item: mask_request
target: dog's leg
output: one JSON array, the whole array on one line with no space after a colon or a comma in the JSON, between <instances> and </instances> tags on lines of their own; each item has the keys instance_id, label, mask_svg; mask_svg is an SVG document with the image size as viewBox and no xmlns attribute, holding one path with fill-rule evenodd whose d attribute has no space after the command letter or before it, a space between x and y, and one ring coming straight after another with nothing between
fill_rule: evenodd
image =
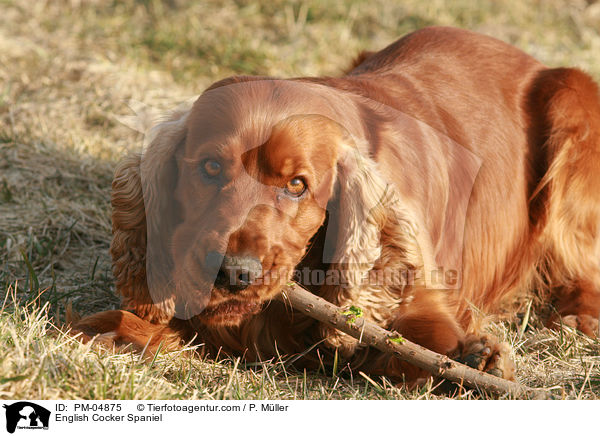
<instances>
[{"instance_id":1,"label":"dog's leg","mask_svg":"<svg viewBox=\"0 0 600 436\"><path fill-rule=\"evenodd\" d=\"M589 76L579 70L561 68L544 71L536 81L532 95L539 107L545 109L540 116L545 117L543 124L547 126L548 137L545 144L548 163L548 169L536 191L536 200L545 202L544 228L542 238L545 255L541 268L552 291L549 299L555 309L547 324L552 327L560 326L560 316L562 323L574 327L591 336L597 335L600 310L600 95L598 87Z\"/></svg>"},{"instance_id":2,"label":"dog's leg","mask_svg":"<svg viewBox=\"0 0 600 436\"><path fill-rule=\"evenodd\" d=\"M509 356L510 350L507 344L503 344L487 336L471 334L465 334L455 317L452 310L446 302L444 291L439 291L423 289L415 293L415 297L411 302L404 305L398 311L389 329L396 331L409 340L441 354L445 354L474 368L508 379L514 379L514 365ZM425 372L394 357L382 356L378 360L379 368L383 374L397 379L401 377L408 381L414 381L427 375Z\"/></svg>"},{"instance_id":3,"label":"dog's leg","mask_svg":"<svg viewBox=\"0 0 600 436\"><path fill-rule=\"evenodd\" d=\"M553 306L554 310L547 323L550 328L559 328L563 325L577 329L588 336L595 337L600 336L599 327L600 303L600 289L596 284L589 281L579 280L570 285L562 286L554 289L553 296Z\"/></svg>"},{"instance_id":4,"label":"dog's leg","mask_svg":"<svg viewBox=\"0 0 600 436\"><path fill-rule=\"evenodd\" d=\"M95 314L81 319L72 326L71 334L81 334L81 339L85 342L92 340L96 343L106 346L122 348L130 346L137 351L145 350L152 353L156 352L159 347L164 350L174 350L181 346L182 338L180 333L166 325L153 324L140 318L133 313L121 310L112 310Z\"/></svg>"}]
</instances>

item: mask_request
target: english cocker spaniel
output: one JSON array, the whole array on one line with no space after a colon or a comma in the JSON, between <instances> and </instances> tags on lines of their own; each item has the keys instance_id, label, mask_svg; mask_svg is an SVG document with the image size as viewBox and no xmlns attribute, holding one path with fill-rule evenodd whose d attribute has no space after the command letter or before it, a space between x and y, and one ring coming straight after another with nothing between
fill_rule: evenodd
<instances>
[{"instance_id":1,"label":"english cocker spaniel","mask_svg":"<svg viewBox=\"0 0 600 436\"><path fill-rule=\"evenodd\" d=\"M509 379L514 376L508 348L478 330L482 316L515 309L512 303L532 289L548 305L547 324L555 327L560 322L596 336L600 309L600 98L597 85L580 69L547 67L525 53L491 37L452 28L434 27L414 32L376 53L365 53L343 77L283 78L235 76L213 84L189 107L178 110L155 128L145 152L127 157L117 168L113 184L113 241L111 246L117 289L123 298L123 309L95 314L79 321L73 328L88 338L100 333L102 341L156 349L161 341L167 348L195 338L209 354L221 350L253 360L285 354L303 356L296 362L311 368L336 351L355 368L399 380L414 380L424 375L417 368L362 345L355 339L325 327L274 299L291 279L340 307L360 306L366 318L436 352L443 353Z\"/></svg>"}]
</instances>

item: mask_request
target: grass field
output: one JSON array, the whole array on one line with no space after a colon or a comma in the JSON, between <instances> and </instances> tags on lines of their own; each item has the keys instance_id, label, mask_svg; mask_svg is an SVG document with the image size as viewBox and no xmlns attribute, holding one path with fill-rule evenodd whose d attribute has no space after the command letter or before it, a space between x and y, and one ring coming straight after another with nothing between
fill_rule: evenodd
<instances>
[{"instance_id":1,"label":"grass field","mask_svg":"<svg viewBox=\"0 0 600 436\"><path fill-rule=\"evenodd\" d=\"M286 76L338 74L361 49L379 49L406 33L427 25L450 25L480 31L516 45L551 66L568 65L581 67L600 80L600 2L559 0L406 1L372 0L283 1L209 0L198 3L180 1L24 0L0 0L0 251L0 288L4 296L0 319L0 398L230 399L377 399L436 398L429 385L410 392L379 378L371 379L342 370L342 374L297 372L282 360L250 364L221 357L203 361L190 350L160 355L150 361L132 353L113 353L82 345L60 331L68 304L82 314L118 307L107 253L110 240L110 186L114 165L125 152L141 148L143 136L133 128L135 109L150 117L199 93L211 82L235 73ZM532 387L550 388L559 398L600 398L600 343L571 331L551 332L543 329L533 313L526 326L517 322L492 324L490 329L513 346L520 381Z\"/></svg>"}]
</instances>

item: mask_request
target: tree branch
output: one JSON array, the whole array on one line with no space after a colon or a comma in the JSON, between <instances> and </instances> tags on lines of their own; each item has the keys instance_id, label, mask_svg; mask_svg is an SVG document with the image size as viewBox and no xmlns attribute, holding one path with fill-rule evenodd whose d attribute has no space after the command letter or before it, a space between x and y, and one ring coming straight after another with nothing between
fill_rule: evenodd
<instances>
[{"instance_id":1,"label":"tree branch","mask_svg":"<svg viewBox=\"0 0 600 436\"><path fill-rule=\"evenodd\" d=\"M550 398L549 393L543 390L529 388L518 383L503 379L475 369L458 362L452 360L447 356L439 354L407 340L362 318L358 313L347 312L306 290L297 284L291 283L283 291L280 298L284 303L289 302L293 308L317 320L348 334L366 344L385 352L397 354L401 359L433 374L454 382L489 393L500 394L507 394L516 398L524 398L545 399Z\"/></svg>"}]
</instances>

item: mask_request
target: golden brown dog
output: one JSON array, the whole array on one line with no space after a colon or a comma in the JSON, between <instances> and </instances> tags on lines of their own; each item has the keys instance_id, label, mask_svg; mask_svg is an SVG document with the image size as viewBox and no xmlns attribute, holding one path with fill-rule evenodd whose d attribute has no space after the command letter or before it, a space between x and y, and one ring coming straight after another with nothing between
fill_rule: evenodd
<instances>
[{"instance_id":1,"label":"golden brown dog","mask_svg":"<svg viewBox=\"0 0 600 436\"><path fill-rule=\"evenodd\" d=\"M417 369L362 346L353 339L325 328L273 299L292 278L338 306L360 306L369 319L435 351L462 359L471 365L510 378L513 374L507 348L477 333L477 314L491 314L533 288L553 309L547 323L554 326L559 319L589 335L596 335L600 308L600 98L597 85L579 69L548 68L521 51L495 39L467 31L447 28L427 28L406 36L381 51L364 55L344 77L279 79L263 77L233 77L214 84L189 108L178 111L155 129L153 139L142 155L129 155L117 169L113 185L113 242L111 248L118 291L123 297L123 310L104 312L83 319L74 328L90 336L100 333L105 340L154 348L162 341L171 347L194 337L210 352L220 349L252 359L304 352L320 341L321 356L336 349L356 367L398 379L419 377ZM302 361L310 367L314 356L307 352Z\"/></svg>"}]
</instances>

